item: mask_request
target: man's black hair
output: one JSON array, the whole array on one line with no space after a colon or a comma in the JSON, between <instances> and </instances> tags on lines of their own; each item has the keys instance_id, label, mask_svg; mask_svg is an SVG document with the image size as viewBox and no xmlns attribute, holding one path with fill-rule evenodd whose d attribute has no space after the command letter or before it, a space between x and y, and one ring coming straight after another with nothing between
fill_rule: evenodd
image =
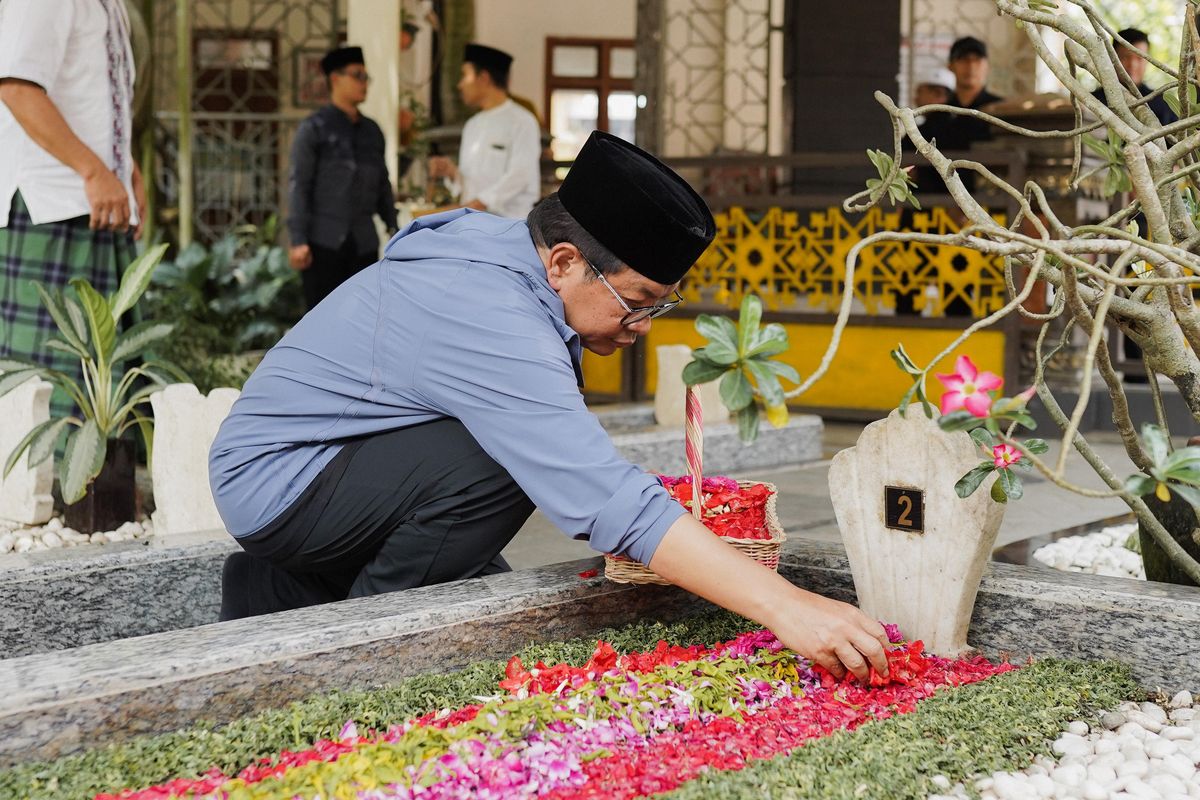
<instances>
[{"instance_id":1,"label":"man's black hair","mask_svg":"<svg viewBox=\"0 0 1200 800\"><path fill-rule=\"evenodd\" d=\"M1149 39L1146 33L1138 29L1130 27L1122 30L1118 32L1117 36L1135 47L1142 43L1149 45Z\"/></svg>"},{"instance_id":2,"label":"man's black hair","mask_svg":"<svg viewBox=\"0 0 1200 800\"><path fill-rule=\"evenodd\" d=\"M622 271L625 267L623 262L582 227L565 208L556 191L538 202L527 216L527 223L534 242L538 247L551 248L557 244L565 242L575 245L584 257L602 273L609 275ZM590 269L586 276L593 277Z\"/></svg>"}]
</instances>

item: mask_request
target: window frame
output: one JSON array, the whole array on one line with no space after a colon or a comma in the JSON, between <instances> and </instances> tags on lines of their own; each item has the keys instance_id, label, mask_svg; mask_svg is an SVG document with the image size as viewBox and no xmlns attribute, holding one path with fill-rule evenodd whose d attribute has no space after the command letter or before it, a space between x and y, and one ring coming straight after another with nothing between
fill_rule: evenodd
<instances>
[{"instance_id":1,"label":"window frame","mask_svg":"<svg viewBox=\"0 0 1200 800\"><path fill-rule=\"evenodd\" d=\"M615 38L559 37L546 37L544 107L548 126L553 118L551 102L554 91L560 89L594 90L598 95L597 129L609 132L608 99L611 94L625 92L634 93L635 78L610 78L611 51L615 49L636 49L636 40ZM598 73L596 77L585 78L556 76L553 71L553 57L555 48L560 46L575 47L592 47L598 50Z\"/></svg>"}]
</instances>

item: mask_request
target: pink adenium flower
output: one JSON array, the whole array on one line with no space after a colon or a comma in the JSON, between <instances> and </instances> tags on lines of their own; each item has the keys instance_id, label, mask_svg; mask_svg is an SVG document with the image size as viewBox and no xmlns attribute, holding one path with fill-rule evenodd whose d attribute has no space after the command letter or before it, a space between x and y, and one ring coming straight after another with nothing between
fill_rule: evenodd
<instances>
[{"instance_id":1,"label":"pink adenium flower","mask_svg":"<svg viewBox=\"0 0 1200 800\"><path fill-rule=\"evenodd\" d=\"M997 468L1005 468L1010 466L1020 460L1021 455L1020 451L1008 444L997 444L992 449L994 464Z\"/></svg>"},{"instance_id":2,"label":"pink adenium flower","mask_svg":"<svg viewBox=\"0 0 1200 800\"><path fill-rule=\"evenodd\" d=\"M937 375L938 380L947 388L941 399L941 413L945 415L965 407L975 417L986 417L992 404L992 398L989 392L1000 388L1004 381L992 372L979 372L976 366L969 357L964 355L959 357L956 361L954 373Z\"/></svg>"}]
</instances>

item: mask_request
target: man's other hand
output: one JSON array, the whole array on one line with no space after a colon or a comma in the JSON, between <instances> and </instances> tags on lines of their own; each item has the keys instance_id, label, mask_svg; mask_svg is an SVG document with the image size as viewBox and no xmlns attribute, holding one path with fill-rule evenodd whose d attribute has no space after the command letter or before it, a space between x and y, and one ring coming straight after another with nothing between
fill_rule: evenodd
<instances>
[{"instance_id":1,"label":"man's other hand","mask_svg":"<svg viewBox=\"0 0 1200 800\"><path fill-rule=\"evenodd\" d=\"M289 249L289 264L293 270L304 271L312 265L312 254L309 245L305 244L293 246Z\"/></svg>"},{"instance_id":2,"label":"man's other hand","mask_svg":"<svg viewBox=\"0 0 1200 800\"><path fill-rule=\"evenodd\" d=\"M111 230L123 232L128 230L130 217L130 204L128 194L124 186L113 172L105 168L96 170L84 178L85 193L91 209L89 227L94 230Z\"/></svg>"}]
</instances>

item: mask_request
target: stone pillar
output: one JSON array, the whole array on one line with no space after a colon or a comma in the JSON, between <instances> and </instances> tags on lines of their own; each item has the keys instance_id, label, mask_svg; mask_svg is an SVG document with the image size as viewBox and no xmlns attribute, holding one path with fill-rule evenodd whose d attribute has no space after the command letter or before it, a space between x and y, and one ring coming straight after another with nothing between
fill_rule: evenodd
<instances>
[{"instance_id":1,"label":"stone pillar","mask_svg":"<svg viewBox=\"0 0 1200 800\"><path fill-rule=\"evenodd\" d=\"M988 496L993 476L966 500L958 497L953 489L957 480L981 461L982 453L965 432L946 434L914 404L902 418L896 409L885 419L866 426L856 445L835 455L829 471L830 492L851 567L860 608L871 618L898 624L907 639L923 639L929 651L950 657L968 649L966 638L979 584L1002 520L1004 507Z\"/></svg>"},{"instance_id":2,"label":"stone pillar","mask_svg":"<svg viewBox=\"0 0 1200 800\"><path fill-rule=\"evenodd\" d=\"M2 468L13 448L36 426L50 419L49 404L53 386L49 383L35 377L0 398L0 418L5 422L0 428L0 523L17 523L21 525L38 525L48 521L53 513L52 487L53 483L53 456L32 469L28 465L28 454L22 457L7 477L2 477Z\"/></svg>"},{"instance_id":3,"label":"stone pillar","mask_svg":"<svg viewBox=\"0 0 1200 800\"><path fill-rule=\"evenodd\" d=\"M684 426L686 413L685 409L686 387L682 379L682 370L692 359L690 346L685 345L663 345L656 347L657 365L657 376L654 405L656 423L661 426L680 427ZM719 380L699 385L705 427L729 422L729 412L719 396Z\"/></svg>"},{"instance_id":4,"label":"stone pillar","mask_svg":"<svg viewBox=\"0 0 1200 800\"><path fill-rule=\"evenodd\" d=\"M208 453L219 427L240 394L238 390L230 388L215 389L205 398L193 384L173 384L150 396L155 419L153 464L151 469L156 509L152 517L155 533L161 536L207 530L223 530L224 526L215 506L208 478Z\"/></svg>"}]
</instances>

